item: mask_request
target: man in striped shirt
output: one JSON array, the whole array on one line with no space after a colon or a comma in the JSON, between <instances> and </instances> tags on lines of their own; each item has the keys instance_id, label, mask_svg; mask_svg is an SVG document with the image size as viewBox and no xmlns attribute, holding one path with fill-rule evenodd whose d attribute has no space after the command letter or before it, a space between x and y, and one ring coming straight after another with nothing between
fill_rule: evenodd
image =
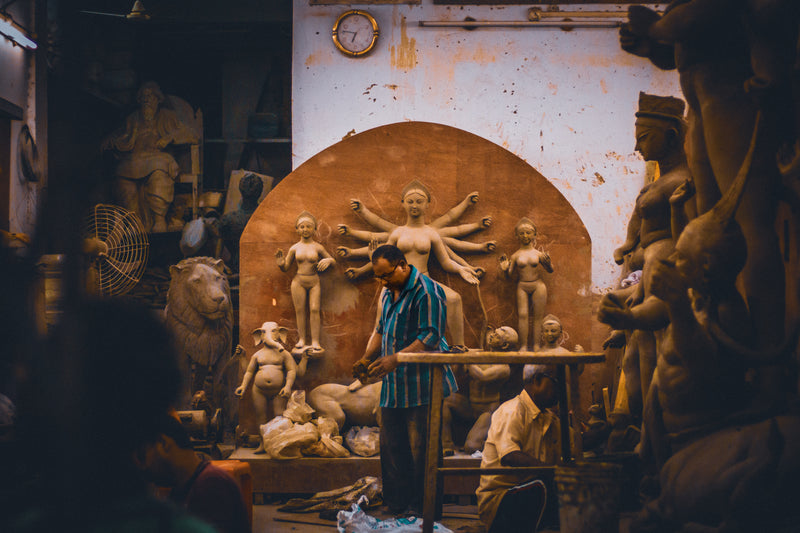
<instances>
[{"instance_id":1,"label":"man in striped shirt","mask_svg":"<svg viewBox=\"0 0 800 533\"><path fill-rule=\"evenodd\" d=\"M435 282L407 262L403 253L395 245L382 245L372 253L372 265L375 277L384 287L381 296L381 311L377 326L370 337L363 358L354 365L354 374L361 375L366 365L370 379L382 378L381 403L380 451L384 502L393 514L413 514L421 517L422 499L424 488L424 466L430 396L430 367L426 364L398 363L396 352L447 351L448 347L444 339L446 320L446 300L443 289ZM445 365L443 392L444 397L458 389L450 367Z\"/></svg>"}]
</instances>

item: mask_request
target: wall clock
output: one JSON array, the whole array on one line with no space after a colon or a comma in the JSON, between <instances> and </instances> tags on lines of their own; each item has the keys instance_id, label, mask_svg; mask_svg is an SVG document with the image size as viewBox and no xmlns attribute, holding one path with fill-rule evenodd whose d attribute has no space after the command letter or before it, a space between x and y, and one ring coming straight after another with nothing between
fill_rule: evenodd
<instances>
[{"instance_id":1,"label":"wall clock","mask_svg":"<svg viewBox=\"0 0 800 533\"><path fill-rule=\"evenodd\" d=\"M379 34L378 24L374 17L365 11L357 10L349 10L339 16L333 26L332 37L337 49L346 55L353 57L358 57L364 55L374 48Z\"/></svg>"}]
</instances>

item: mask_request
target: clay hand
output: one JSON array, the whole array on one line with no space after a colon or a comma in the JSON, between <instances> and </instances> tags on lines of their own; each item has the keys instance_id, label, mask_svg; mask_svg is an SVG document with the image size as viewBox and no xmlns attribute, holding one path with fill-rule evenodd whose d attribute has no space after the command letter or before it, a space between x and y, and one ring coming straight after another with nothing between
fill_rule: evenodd
<instances>
[{"instance_id":1,"label":"clay hand","mask_svg":"<svg viewBox=\"0 0 800 533\"><path fill-rule=\"evenodd\" d=\"M479 198L479 193L476 191L474 191L469 194L467 198L470 203L475 204L478 202Z\"/></svg>"},{"instance_id":2,"label":"clay hand","mask_svg":"<svg viewBox=\"0 0 800 533\"><path fill-rule=\"evenodd\" d=\"M352 369L352 376L358 380L363 383L369 379L369 368L370 362L367 358L362 358L355 362Z\"/></svg>"},{"instance_id":3,"label":"clay hand","mask_svg":"<svg viewBox=\"0 0 800 533\"><path fill-rule=\"evenodd\" d=\"M289 386L284 386L278 394L279 396L287 398L291 396L291 387Z\"/></svg>"},{"instance_id":4,"label":"clay hand","mask_svg":"<svg viewBox=\"0 0 800 533\"><path fill-rule=\"evenodd\" d=\"M540 259L540 263L544 266L546 270L552 272L552 263L551 258L547 252L541 252L539 259Z\"/></svg>"},{"instance_id":5,"label":"clay hand","mask_svg":"<svg viewBox=\"0 0 800 533\"><path fill-rule=\"evenodd\" d=\"M357 199L351 199L350 202L350 206L352 210L356 212L360 212L362 208L361 202Z\"/></svg>"},{"instance_id":6,"label":"clay hand","mask_svg":"<svg viewBox=\"0 0 800 533\"><path fill-rule=\"evenodd\" d=\"M483 244L486 252L491 252L495 250L496 246L496 241L489 241Z\"/></svg>"},{"instance_id":7,"label":"clay hand","mask_svg":"<svg viewBox=\"0 0 800 533\"><path fill-rule=\"evenodd\" d=\"M330 258L323 258L317 263L316 268L317 272L322 272L327 269L330 265L334 263L334 259Z\"/></svg>"},{"instance_id":8,"label":"clay hand","mask_svg":"<svg viewBox=\"0 0 800 533\"><path fill-rule=\"evenodd\" d=\"M467 282L473 285L478 285L479 281L477 273L474 269L466 267L461 266L458 271L460 276Z\"/></svg>"},{"instance_id":9,"label":"clay hand","mask_svg":"<svg viewBox=\"0 0 800 533\"><path fill-rule=\"evenodd\" d=\"M501 254L498 259L500 268L503 272L507 272L508 271L510 266L510 262L506 254Z\"/></svg>"},{"instance_id":10,"label":"clay hand","mask_svg":"<svg viewBox=\"0 0 800 533\"><path fill-rule=\"evenodd\" d=\"M618 330L612 330L608 337L603 341L602 347L603 349L612 348L622 348L626 343L626 339L624 331Z\"/></svg>"},{"instance_id":11,"label":"clay hand","mask_svg":"<svg viewBox=\"0 0 800 533\"><path fill-rule=\"evenodd\" d=\"M576 344L574 347L573 352L585 352L584 347L583 349L582 345Z\"/></svg>"},{"instance_id":12,"label":"clay hand","mask_svg":"<svg viewBox=\"0 0 800 533\"><path fill-rule=\"evenodd\" d=\"M344 235L348 235L349 233L349 229L347 225L343 224L339 224L337 227L339 234Z\"/></svg>"},{"instance_id":13,"label":"clay hand","mask_svg":"<svg viewBox=\"0 0 800 533\"><path fill-rule=\"evenodd\" d=\"M688 178L685 182L675 189L669 200L671 206L679 207L682 206L695 194L696 190L692 179Z\"/></svg>"},{"instance_id":14,"label":"clay hand","mask_svg":"<svg viewBox=\"0 0 800 533\"><path fill-rule=\"evenodd\" d=\"M356 278L357 274L356 270L353 268L347 268L344 273L347 279L352 280Z\"/></svg>"},{"instance_id":15,"label":"clay hand","mask_svg":"<svg viewBox=\"0 0 800 533\"><path fill-rule=\"evenodd\" d=\"M482 227L487 228L491 227L492 223L493 225L493 220L491 216L487 216L482 218L481 223Z\"/></svg>"},{"instance_id":16,"label":"clay hand","mask_svg":"<svg viewBox=\"0 0 800 533\"><path fill-rule=\"evenodd\" d=\"M280 248L276 250L274 254L275 258L281 263L284 257L284 251Z\"/></svg>"},{"instance_id":17,"label":"clay hand","mask_svg":"<svg viewBox=\"0 0 800 533\"><path fill-rule=\"evenodd\" d=\"M368 253L371 260L371 258L373 253L382 243L377 239L376 238L372 238L369 243L368 248Z\"/></svg>"},{"instance_id":18,"label":"clay hand","mask_svg":"<svg viewBox=\"0 0 800 533\"><path fill-rule=\"evenodd\" d=\"M609 325L615 329L632 329L632 317L630 311L617 295L610 293L602 297L597 314L597 319L601 322Z\"/></svg>"},{"instance_id":19,"label":"clay hand","mask_svg":"<svg viewBox=\"0 0 800 533\"><path fill-rule=\"evenodd\" d=\"M686 298L688 287L676 269L674 261L661 259L654 264L651 274L650 287L652 294L666 302L676 302Z\"/></svg>"},{"instance_id":20,"label":"clay hand","mask_svg":"<svg viewBox=\"0 0 800 533\"><path fill-rule=\"evenodd\" d=\"M349 256L350 252L350 249L342 246L343 247L337 247L336 250L336 254L341 257L345 258Z\"/></svg>"},{"instance_id":21,"label":"clay hand","mask_svg":"<svg viewBox=\"0 0 800 533\"><path fill-rule=\"evenodd\" d=\"M240 386L235 389L234 393L236 396L241 398L243 396L245 388L244 386Z\"/></svg>"}]
</instances>

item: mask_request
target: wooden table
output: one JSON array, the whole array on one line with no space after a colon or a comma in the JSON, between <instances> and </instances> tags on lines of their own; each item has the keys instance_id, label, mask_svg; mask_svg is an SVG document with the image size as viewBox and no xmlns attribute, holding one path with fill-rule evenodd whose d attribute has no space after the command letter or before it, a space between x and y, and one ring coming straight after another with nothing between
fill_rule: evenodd
<instances>
[{"instance_id":1,"label":"wooden table","mask_svg":"<svg viewBox=\"0 0 800 533\"><path fill-rule=\"evenodd\" d=\"M605 362L604 353L549 354L541 352L500 352L470 351L466 353L433 353L429 352L413 353L409 352L397 354L399 362L431 364L431 397L429 416L428 440L425 461L425 479L423 513L423 533L432 533L436 510L441 476L445 474L456 474L477 473L494 474L515 472L520 474L543 468L539 467L520 468L516 467L506 467L490 470L474 468L443 469L439 451L441 444L442 412L443 393L442 384L444 364L547 364L556 365L562 453L563 464L573 463L573 459L570 446L568 397L566 366L571 367L570 378L576 380L578 365Z\"/></svg>"}]
</instances>

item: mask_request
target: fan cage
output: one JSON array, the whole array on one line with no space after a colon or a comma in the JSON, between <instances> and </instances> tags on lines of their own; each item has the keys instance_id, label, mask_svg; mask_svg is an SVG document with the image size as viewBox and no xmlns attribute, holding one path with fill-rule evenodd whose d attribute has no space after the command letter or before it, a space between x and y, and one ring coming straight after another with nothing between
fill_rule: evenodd
<instances>
[{"instance_id":1,"label":"fan cage","mask_svg":"<svg viewBox=\"0 0 800 533\"><path fill-rule=\"evenodd\" d=\"M124 294L131 290L140 280L146 267L149 250L149 244L146 232L140 218L134 213L114 205L98 204L87 217L83 234L87 238L94 238L104 242L108 251L95 259L94 266L97 271L97 289L104 297Z\"/></svg>"}]
</instances>

